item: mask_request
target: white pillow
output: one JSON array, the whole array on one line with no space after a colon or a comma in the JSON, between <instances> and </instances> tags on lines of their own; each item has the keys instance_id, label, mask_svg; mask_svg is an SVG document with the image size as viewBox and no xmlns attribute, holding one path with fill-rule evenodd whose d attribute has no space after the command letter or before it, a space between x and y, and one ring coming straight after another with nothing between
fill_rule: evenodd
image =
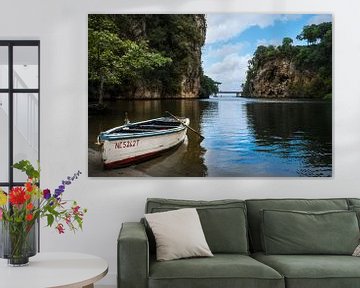
<instances>
[{"instance_id":1,"label":"white pillow","mask_svg":"<svg viewBox=\"0 0 360 288\"><path fill-rule=\"evenodd\" d=\"M352 255L353 256L360 257L360 243L355 249Z\"/></svg>"},{"instance_id":2,"label":"white pillow","mask_svg":"<svg viewBox=\"0 0 360 288\"><path fill-rule=\"evenodd\" d=\"M155 237L156 242L157 260L160 261L170 260L182 258L206 256L213 256L206 241L202 228L198 214L195 208L186 208L177 210L159 213L145 214L145 217Z\"/></svg>"}]
</instances>

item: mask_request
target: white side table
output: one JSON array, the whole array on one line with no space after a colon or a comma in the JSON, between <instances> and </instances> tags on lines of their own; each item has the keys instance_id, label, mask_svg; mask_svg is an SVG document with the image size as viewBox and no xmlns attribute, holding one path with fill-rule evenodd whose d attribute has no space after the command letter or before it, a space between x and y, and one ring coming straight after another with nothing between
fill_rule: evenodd
<instances>
[{"instance_id":1,"label":"white side table","mask_svg":"<svg viewBox=\"0 0 360 288\"><path fill-rule=\"evenodd\" d=\"M30 258L29 266L17 267L11 267L7 266L7 260L3 259L0 260L0 288L78 288L82 287L87 288L94 288L93 284L105 276L108 271L108 264L104 259L91 255L76 253L65 253L39 253L35 256Z\"/></svg>"}]
</instances>

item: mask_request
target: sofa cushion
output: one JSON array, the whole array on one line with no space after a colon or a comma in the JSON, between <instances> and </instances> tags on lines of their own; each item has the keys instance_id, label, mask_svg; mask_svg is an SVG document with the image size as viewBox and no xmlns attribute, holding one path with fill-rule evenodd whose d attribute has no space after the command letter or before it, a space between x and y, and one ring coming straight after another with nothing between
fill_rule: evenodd
<instances>
[{"instance_id":1,"label":"sofa cushion","mask_svg":"<svg viewBox=\"0 0 360 288\"><path fill-rule=\"evenodd\" d=\"M358 198L348 198L347 200L348 202L349 210L357 212L356 213L358 218L359 228L360 226L360 199Z\"/></svg>"},{"instance_id":2,"label":"sofa cushion","mask_svg":"<svg viewBox=\"0 0 360 288\"><path fill-rule=\"evenodd\" d=\"M262 251L261 238L261 228L260 230L261 216L260 211L266 209L290 210L309 211L317 211L340 210L348 210L348 205L346 199L255 199L253 200L246 200L246 204L247 208L249 229L250 240L252 251Z\"/></svg>"},{"instance_id":3,"label":"sofa cushion","mask_svg":"<svg viewBox=\"0 0 360 288\"><path fill-rule=\"evenodd\" d=\"M205 201L182 200L166 199L156 199L152 198L147 200L146 213L150 213L163 212L176 209L191 207L197 209L205 237L210 249L214 253L233 253L248 254L247 217L245 202L241 200L227 200ZM151 233L149 233L149 239L153 239Z\"/></svg>"},{"instance_id":4,"label":"sofa cushion","mask_svg":"<svg viewBox=\"0 0 360 288\"><path fill-rule=\"evenodd\" d=\"M354 211L356 214L357 215L359 228L360 228L360 204L359 206L351 205L349 208L350 211Z\"/></svg>"},{"instance_id":5,"label":"sofa cushion","mask_svg":"<svg viewBox=\"0 0 360 288\"><path fill-rule=\"evenodd\" d=\"M149 288L170 288L213 288L232 288L236 287L257 288L284 288L284 279L277 271L245 255L225 254L215 254L214 257L205 259L203 258L183 259L174 261L158 262L154 260L150 261L149 274Z\"/></svg>"},{"instance_id":6,"label":"sofa cushion","mask_svg":"<svg viewBox=\"0 0 360 288\"><path fill-rule=\"evenodd\" d=\"M195 208L186 208L172 211L168 211L159 213L155 213L145 214L145 217L148 222L155 237L157 246L156 254L157 260L161 261L178 259L180 258L213 256L209 248L205 238L197 211Z\"/></svg>"},{"instance_id":7,"label":"sofa cushion","mask_svg":"<svg viewBox=\"0 0 360 288\"><path fill-rule=\"evenodd\" d=\"M348 198L347 201L348 201L348 205L351 206L360 206L360 198Z\"/></svg>"},{"instance_id":8,"label":"sofa cushion","mask_svg":"<svg viewBox=\"0 0 360 288\"><path fill-rule=\"evenodd\" d=\"M266 255L263 253L256 253L251 256L257 260L273 268L285 277L286 288L316 288L320 287L335 288L356 288L360 287L360 258L351 256L335 255Z\"/></svg>"},{"instance_id":9,"label":"sofa cushion","mask_svg":"<svg viewBox=\"0 0 360 288\"><path fill-rule=\"evenodd\" d=\"M266 254L327 254L352 255L359 242L359 236L360 236L357 217L355 212L346 210L340 211L310 212L295 211L275 210L262 210L262 232L264 248Z\"/></svg>"}]
</instances>

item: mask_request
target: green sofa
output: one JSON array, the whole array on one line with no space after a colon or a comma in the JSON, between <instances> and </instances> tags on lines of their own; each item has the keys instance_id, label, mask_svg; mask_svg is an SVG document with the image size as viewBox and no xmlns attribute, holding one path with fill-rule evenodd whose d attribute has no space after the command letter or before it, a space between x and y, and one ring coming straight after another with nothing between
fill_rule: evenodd
<instances>
[{"instance_id":1,"label":"green sofa","mask_svg":"<svg viewBox=\"0 0 360 288\"><path fill-rule=\"evenodd\" d=\"M143 220L136 223L123 223L118 240L118 288L207 288L215 287L228 288L333 288L360 288L360 257L351 256L351 250L356 247L359 237L359 225L356 217L360 210L360 199L270 199L201 201L162 199L147 199L145 213L153 213L191 207L197 208L204 234L214 257L185 259L159 262L155 260L156 250L154 236ZM321 231L327 225L343 229L346 233L340 233L332 238L321 237ZM308 233L312 223L319 223L319 229ZM284 231L284 237L277 235L278 231ZM279 243L284 245L284 250L279 249ZM302 225L289 225L289 223L302 223ZM346 238L342 239L342 234L350 234ZM273 227L268 232L265 227ZM293 255L285 251L295 251ZM319 248L319 254L313 253ZM302 234L309 239L302 239ZM296 211L309 211L300 213Z\"/></svg>"}]
</instances>

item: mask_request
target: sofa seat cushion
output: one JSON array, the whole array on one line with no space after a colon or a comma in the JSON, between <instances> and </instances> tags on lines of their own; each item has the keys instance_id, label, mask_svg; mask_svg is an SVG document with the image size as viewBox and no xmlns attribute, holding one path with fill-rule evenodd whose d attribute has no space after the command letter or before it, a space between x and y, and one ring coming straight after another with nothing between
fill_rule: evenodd
<instances>
[{"instance_id":1,"label":"sofa seat cushion","mask_svg":"<svg viewBox=\"0 0 360 288\"><path fill-rule=\"evenodd\" d=\"M356 288L360 287L360 257L337 255L266 255L263 253L254 253L251 257L273 268L285 277L286 288L316 288L320 287L335 288Z\"/></svg>"},{"instance_id":2,"label":"sofa seat cushion","mask_svg":"<svg viewBox=\"0 0 360 288\"><path fill-rule=\"evenodd\" d=\"M154 261L154 259L150 261L149 276L149 288L160 288L164 287L179 288L210 288L214 287L231 288L239 287L256 288L285 288L284 278L278 272L246 255L226 254L215 254L212 258L195 258L161 262Z\"/></svg>"}]
</instances>

